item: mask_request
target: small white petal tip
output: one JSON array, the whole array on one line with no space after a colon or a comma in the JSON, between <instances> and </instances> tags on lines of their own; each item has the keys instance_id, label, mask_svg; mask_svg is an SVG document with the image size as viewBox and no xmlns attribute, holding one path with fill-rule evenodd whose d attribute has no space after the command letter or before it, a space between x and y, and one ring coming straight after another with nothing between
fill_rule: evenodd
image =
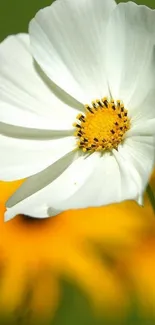
<instances>
[{"instance_id":1,"label":"small white petal tip","mask_svg":"<svg viewBox=\"0 0 155 325\"><path fill-rule=\"evenodd\" d=\"M14 218L14 214L11 213L11 209L7 209L5 213L4 214L4 221L7 222Z\"/></svg>"},{"instance_id":2,"label":"small white petal tip","mask_svg":"<svg viewBox=\"0 0 155 325\"><path fill-rule=\"evenodd\" d=\"M136 201L137 201L138 204L143 207L144 206L144 202L143 195L139 195Z\"/></svg>"}]
</instances>

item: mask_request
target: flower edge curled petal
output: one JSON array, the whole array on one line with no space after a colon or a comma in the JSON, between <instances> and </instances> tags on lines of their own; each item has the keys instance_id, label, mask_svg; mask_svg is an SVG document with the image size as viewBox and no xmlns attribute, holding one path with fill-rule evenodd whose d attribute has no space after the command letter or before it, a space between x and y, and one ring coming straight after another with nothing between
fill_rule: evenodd
<instances>
[{"instance_id":1,"label":"flower edge curled petal","mask_svg":"<svg viewBox=\"0 0 155 325\"><path fill-rule=\"evenodd\" d=\"M30 22L29 29L32 51L34 57L43 70L53 82L74 98L83 104L89 102L93 97L100 96L103 90L106 96L108 92L107 82L105 78L104 69L104 58L103 43L105 39L105 29L109 16L116 6L115 1L103 0L98 0L97 5L95 0L80 0L78 1L56 1L49 7L43 9L37 13L34 19ZM89 59L89 64L83 64L83 62L88 62ZM74 27L72 23L74 19ZM65 41L65 48L63 45ZM96 21L96 15L98 18Z\"/></svg>"}]
</instances>

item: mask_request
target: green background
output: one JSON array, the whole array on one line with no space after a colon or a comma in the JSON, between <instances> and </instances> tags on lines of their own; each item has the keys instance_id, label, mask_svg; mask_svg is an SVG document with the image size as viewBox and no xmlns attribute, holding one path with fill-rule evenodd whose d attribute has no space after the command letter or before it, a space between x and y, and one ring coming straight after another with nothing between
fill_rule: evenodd
<instances>
[{"instance_id":1,"label":"green background","mask_svg":"<svg viewBox=\"0 0 155 325\"><path fill-rule=\"evenodd\" d=\"M133 300L134 302L127 318L121 324L121 320L115 319L114 323L109 322L106 318L106 321L103 316L98 318L94 316L92 311L87 300L79 290L73 285L64 283L66 284L62 284L63 292L63 297L60 303L59 308L55 316L54 321L49 319L43 322L44 324L53 325L100 325L104 324L107 325L111 324L120 325L150 325L155 324L155 321L150 319L141 319L141 311L140 314L135 301L135 296ZM40 8L42 8L51 4L52 0L7 0L0 0L0 41L4 39L7 35L14 34L21 32L27 32L29 22ZM0 319L0 325L17 323L17 314L14 320L11 318L9 321L8 316ZM146 5L152 8L155 8L155 0L137 0L136 3ZM20 324L27 324L31 322L26 318L24 309L22 309L20 317ZM38 320L35 324L41 324ZM128 2L126 1L117 1L120 2Z\"/></svg>"},{"instance_id":2,"label":"green background","mask_svg":"<svg viewBox=\"0 0 155 325\"><path fill-rule=\"evenodd\" d=\"M7 35L22 32L26 32L27 30L28 24L35 14L39 9L49 5L51 4L52 0L19 0L0 0L0 40L4 39ZM137 0L136 3L146 5L152 8L155 8L155 0ZM120 2L128 2L126 1L117 1Z\"/></svg>"}]
</instances>

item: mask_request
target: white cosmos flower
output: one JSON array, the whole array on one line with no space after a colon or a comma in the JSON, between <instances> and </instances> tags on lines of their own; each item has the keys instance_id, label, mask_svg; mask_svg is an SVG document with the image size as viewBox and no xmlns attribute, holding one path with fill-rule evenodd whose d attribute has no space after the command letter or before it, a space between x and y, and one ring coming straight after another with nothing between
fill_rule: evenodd
<instances>
[{"instance_id":1,"label":"white cosmos flower","mask_svg":"<svg viewBox=\"0 0 155 325\"><path fill-rule=\"evenodd\" d=\"M138 6L132 2L117 5L113 0L57 0L51 6L39 11L29 25L29 35L23 34L9 37L0 44L0 148L1 152L0 165L0 179L10 181L23 178L27 178L23 184L7 202L6 221L20 213L34 217L43 218L54 215L66 209L83 208L93 206L99 206L130 199L136 200L140 203L154 164L155 106L155 11L143 6ZM34 63L31 52L36 62ZM76 129L78 134L74 135Z\"/></svg>"}]
</instances>

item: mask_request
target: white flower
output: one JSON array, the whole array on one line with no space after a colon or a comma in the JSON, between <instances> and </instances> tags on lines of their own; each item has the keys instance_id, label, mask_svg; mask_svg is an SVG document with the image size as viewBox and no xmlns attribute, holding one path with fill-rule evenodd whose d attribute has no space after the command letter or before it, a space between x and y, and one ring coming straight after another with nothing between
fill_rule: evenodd
<instances>
[{"instance_id":1,"label":"white flower","mask_svg":"<svg viewBox=\"0 0 155 325\"><path fill-rule=\"evenodd\" d=\"M117 5L113 0L57 0L51 6L39 11L30 24L29 31L32 54L37 63L33 62L30 52L29 36L25 34L9 37L0 44L0 149L1 153L0 164L0 179L9 181L23 178L27 178L23 184L7 202L6 221L20 213L40 218L51 216L67 209L81 208L93 206L99 206L131 199L136 200L140 203L154 165L155 105L155 11L143 6L138 6L132 2Z\"/></svg>"}]
</instances>

